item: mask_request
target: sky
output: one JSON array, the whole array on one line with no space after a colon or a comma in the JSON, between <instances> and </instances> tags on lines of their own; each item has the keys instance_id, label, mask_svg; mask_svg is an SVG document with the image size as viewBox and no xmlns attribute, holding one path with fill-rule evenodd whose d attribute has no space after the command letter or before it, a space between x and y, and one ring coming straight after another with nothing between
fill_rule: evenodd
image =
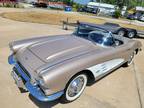
<instances>
[{"instance_id":1,"label":"sky","mask_svg":"<svg viewBox=\"0 0 144 108\"><path fill-rule=\"evenodd\" d=\"M84 4L86 4L91 0L73 0L77 3Z\"/></svg>"}]
</instances>

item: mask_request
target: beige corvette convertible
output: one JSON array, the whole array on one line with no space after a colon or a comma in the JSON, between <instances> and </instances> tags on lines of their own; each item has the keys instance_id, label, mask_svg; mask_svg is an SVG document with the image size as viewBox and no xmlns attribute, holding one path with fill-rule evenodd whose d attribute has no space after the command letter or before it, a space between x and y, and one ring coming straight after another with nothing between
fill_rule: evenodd
<instances>
[{"instance_id":1,"label":"beige corvette convertible","mask_svg":"<svg viewBox=\"0 0 144 108\"><path fill-rule=\"evenodd\" d=\"M37 99L41 101L51 101L60 98L64 102L70 102L75 100L81 95L85 88L88 83L95 81L105 76L114 70L121 66L128 66L132 63L134 56L140 51L141 47L141 43L135 40L131 40L127 38L114 35L108 31L98 28L93 27L89 24L81 23L78 27L73 34L58 36L51 36L35 38L17 41L10 43L10 48L12 52L8 59L9 64L13 65L12 75L15 81L19 88L22 88L28 91Z\"/></svg>"}]
</instances>

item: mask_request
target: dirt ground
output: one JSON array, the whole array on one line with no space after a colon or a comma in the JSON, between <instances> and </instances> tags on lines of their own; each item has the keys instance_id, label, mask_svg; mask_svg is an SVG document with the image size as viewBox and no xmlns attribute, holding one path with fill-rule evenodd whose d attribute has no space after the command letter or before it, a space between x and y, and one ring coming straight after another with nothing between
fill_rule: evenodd
<instances>
[{"instance_id":1,"label":"dirt ground","mask_svg":"<svg viewBox=\"0 0 144 108\"><path fill-rule=\"evenodd\" d=\"M67 21L68 19L68 22L72 23L76 23L77 21L84 22L88 22L92 23L101 24L107 22L107 18L105 18L94 16L86 15L74 12L72 13L70 13L66 12L68 13L61 11L52 10L42 11L38 11L35 9L34 9L30 11L16 12L6 12L0 15L2 16L2 17L18 21L26 22L30 22L37 23L46 24L61 25L62 23L62 21ZM117 19L111 19L113 20L108 20L110 21L108 22L117 23L124 27L133 28L140 30L144 30L144 26L143 28L141 25L135 25L131 24L131 21L123 21L121 18L121 21L117 21ZM129 22L127 23L121 23L123 22Z\"/></svg>"},{"instance_id":2,"label":"dirt ground","mask_svg":"<svg viewBox=\"0 0 144 108\"><path fill-rule=\"evenodd\" d=\"M40 12L33 10L33 11L17 12L10 12L4 13L3 12L2 17L18 21L28 22L39 23L46 24L61 25L62 23L62 21L67 21L67 18L69 22L75 22L76 24L76 20L77 21L85 22L86 21L94 23L104 23L105 21L100 19L90 18L88 16L76 15L72 13L70 14L71 13L66 13L68 14L61 12L63 11L58 11Z\"/></svg>"},{"instance_id":3,"label":"dirt ground","mask_svg":"<svg viewBox=\"0 0 144 108\"><path fill-rule=\"evenodd\" d=\"M8 43L14 40L22 39L27 38L48 35L63 34L67 34L72 32L70 31L65 31L60 28L62 28L61 26L57 26L45 24L41 24L24 22L13 21L8 19L5 19L0 17L0 86L0 107L3 108L58 108L68 108L66 107L73 108L144 108L144 69L143 65L144 63L144 47L142 47L143 51L140 52L135 58L134 64L127 68L120 68L115 71L101 80L97 82L91 86L88 86L85 90L82 96L77 100L71 103L65 104L60 103L58 100L51 102L45 102L47 103L37 101L37 100L27 93L21 93L15 84L10 74L11 70L11 66L7 63L7 59L10 52L8 47ZM0 8L0 12L3 12L16 11L18 10L12 9L6 9ZM144 46L144 39L143 37L136 39L141 41Z\"/></svg>"}]
</instances>

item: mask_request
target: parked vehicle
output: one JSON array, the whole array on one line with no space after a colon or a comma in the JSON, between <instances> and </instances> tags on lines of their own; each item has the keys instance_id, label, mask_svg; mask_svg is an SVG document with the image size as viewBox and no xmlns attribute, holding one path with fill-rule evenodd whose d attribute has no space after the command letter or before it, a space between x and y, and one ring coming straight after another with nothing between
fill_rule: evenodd
<instances>
[{"instance_id":1,"label":"parked vehicle","mask_svg":"<svg viewBox=\"0 0 144 108\"><path fill-rule=\"evenodd\" d=\"M35 7L47 8L48 7L46 3L40 3L34 2L33 5Z\"/></svg>"},{"instance_id":2,"label":"parked vehicle","mask_svg":"<svg viewBox=\"0 0 144 108\"><path fill-rule=\"evenodd\" d=\"M100 8L94 8L86 7L87 6L80 8L79 7L78 12L85 12L89 13L98 14L100 10L98 9Z\"/></svg>"},{"instance_id":3,"label":"parked vehicle","mask_svg":"<svg viewBox=\"0 0 144 108\"><path fill-rule=\"evenodd\" d=\"M116 34L120 36L124 36L129 38L133 38L137 36L137 30L134 29L121 27L119 24L111 23L105 22L107 23L102 24L98 24L86 23L80 23L80 25L88 25L95 28L100 28L105 30L109 30L107 31L114 33L112 34Z\"/></svg>"},{"instance_id":4,"label":"parked vehicle","mask_svg":"<svg viewBox=\"0 0 144 108\"><path fill-rule=\"evenodd\" d=\"M144 21L144 13L143 16L142 14L138 20L140 21Z\"/></svg>"},{"instance_id":5,"label":"parked vehicle","mask_svg":"<svg viewBox=\"0 0 144 108\"><path fill-rule=\"evenodd\" d=\"M130 14L127 16L127 19L136 20L138 20L142 14L143 13L137 12L136 13Z\"/></svg>"},{"instance_id":6,"label":"parked vehicle","mask_svg":"<svg viewBox=\"0 0 144 108\"><path fill-rule=\"evenodd\" d=\"M13 53L8 57L9 64L13 65L12 75L15 81L19 88L27 89L34 97L40 101L51 101L60 98L64 102L70 102L76 99L81 95L85 88L88 83L95 81L107 75L111 72L117 68L121 66L129 66L133 61L134 55L138 54L141 48L141 43L136 40L131 40L127 38L115 35L106 30L94 27L95 31L89 32L91 27L88 25L80 25L73 34L66 35L52 36L35 38L23 40L15 41L10 44L10 48Z\"/></svg>"}]
</instances>

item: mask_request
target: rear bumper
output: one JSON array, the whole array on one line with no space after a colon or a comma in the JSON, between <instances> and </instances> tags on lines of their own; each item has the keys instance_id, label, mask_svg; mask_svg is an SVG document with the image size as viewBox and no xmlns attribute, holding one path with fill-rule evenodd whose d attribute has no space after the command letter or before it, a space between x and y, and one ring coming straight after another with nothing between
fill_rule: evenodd
<instances>
[{"instance_id":1,"label":"rear bumper","mask_svg":"<svg viewBox=\"0 0 144 108\"><path fill-rule=\"evenodd\" d=\"M62 91L56 93L48 96L47 97L39 87L38 85L33 85L30 83L30 79L21 68L17 63L16 60L15 60L13 55L10 55L8 59L9 64L13 65L11 64L13 64L20 76L21 77L25 80L25 84L24 84L26 88L30 93L31 94L37 99L40 101L50 101L55 100L60 97L61 97L64 92Z\"/></svg>"}]
</instances>

